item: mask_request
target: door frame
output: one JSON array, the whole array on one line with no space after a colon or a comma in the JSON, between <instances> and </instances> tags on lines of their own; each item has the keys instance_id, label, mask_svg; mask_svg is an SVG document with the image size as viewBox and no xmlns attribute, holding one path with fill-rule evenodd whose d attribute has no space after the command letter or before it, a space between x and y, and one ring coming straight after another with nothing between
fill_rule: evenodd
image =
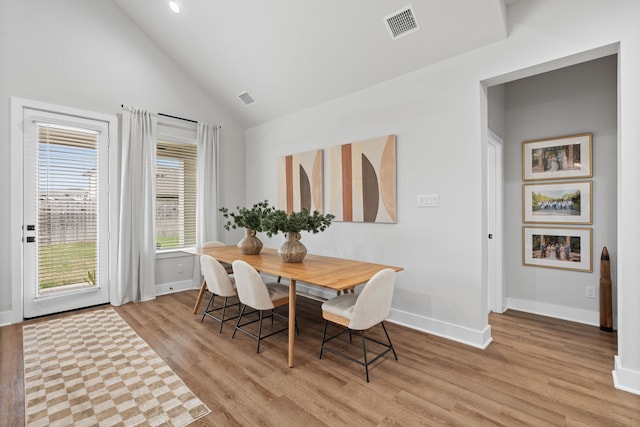
<instances>
[{"instance_id":1,"label":"door frame","mask_svg":"<svg viewBox=\"0 0 640 427\"><path fill-rule=\"evenodd\" d=\"M504 196L503 173L503 140L488 128L487 149L487 175L492 174L492 179L487 178L487 188L493 181L493 191L487 190L487 194L494 194L493 200L487 200L487 232L493 234L493 242L495 246L495 258L489 248L489 241L487 235L487 260L488 312L504 313L505 309L504 280L504 234L503 211ZM489 279L489 273L492 269L495 273L495 284ZM493 216L495 225L488 224ZM494 167L490 168L490 161Z\"/></svg>"},{"instance_id":2,"label":"door frame","mask_svg":"<svg viewBox=\"0 0 640 427\"><path fill-rule=\"evenodd\" d=\"M10 224L9 237L10 241L11 291L11 307L10 314L0 319L0 324L7 323L16 323L24 321L24 296L22 224L23 220L23 166L24 162L23 143L23 115L25 109L30 109L100 120L108 123L109 139L109 166L108 177L110 190L108 195L109 211L109 246L107 259L108 265L109 294L111 299L115 288L117 243L112 236L117 236L117 208L118 204L117 153L117 120L117 116L14 97L10 97L10 202Z\"/></svg>"}]
</instances>

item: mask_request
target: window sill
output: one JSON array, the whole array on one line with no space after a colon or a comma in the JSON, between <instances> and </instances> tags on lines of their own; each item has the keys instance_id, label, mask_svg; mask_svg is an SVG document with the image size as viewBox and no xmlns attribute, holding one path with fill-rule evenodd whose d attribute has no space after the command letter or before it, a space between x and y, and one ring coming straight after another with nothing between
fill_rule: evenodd
<instances>
[{"instance_id":1,"label":"window sill","mask_svg":"<svg viewBox=\"0 0 640 427\"><path fill-rule=\"evenodd\" d=\"M167 259L174 258L191 257L194 255L183 252L184 250L195 249L195 247L188 248L172 249L156 250L156 259Z\"/></svg>"}]
</instances>

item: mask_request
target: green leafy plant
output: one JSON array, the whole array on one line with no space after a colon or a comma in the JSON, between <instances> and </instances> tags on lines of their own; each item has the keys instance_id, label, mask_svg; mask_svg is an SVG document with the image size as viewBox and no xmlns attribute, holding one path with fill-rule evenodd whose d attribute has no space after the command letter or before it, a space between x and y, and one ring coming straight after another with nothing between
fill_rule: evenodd
<instances>
[{"instance_id":1,"label":"green leafy plant","mask_svg":"<svg viewBox=\"0 0 640 427\"><path fill-rule=\"evenodd\" d=\"M223 225L226 230L241 228L248 228L257 232L266 231L263 229L262 222L267 215L275 210L274 206L270 206L268 200L263 201L255 204L250 208L236 206L237 212L230 212L227 208L223 207L219 209L223 215L228 221Z\"/></svg>"},{"instance_id":2,"label":"green leafy plant","mask_svg":"<svg viewBox=\"0 0 640 427\"><path fill-rule=\"evenodd\" d=\"M93 271L89 271L88 270L87 275L84 280L92 286L96 286L96 277L95 270Z\"/></svg>"},{"instance_id":3,"label":"green leafy plant","mask_svg":"<svg viewBox=\"0 0 640 427\"><path fill-rule=\"evenodd\" d=\"M305 208L301 211L288 214L283 210L277 210L275 209L268 212L263 218L261 226L263 231L270 237L280 232L284 233L306 231L314 233L314 234L324 230L331 225L331 221L336 217L331 214L321 214L317 211L310 213Z\"/></svg>"}]
</instances>

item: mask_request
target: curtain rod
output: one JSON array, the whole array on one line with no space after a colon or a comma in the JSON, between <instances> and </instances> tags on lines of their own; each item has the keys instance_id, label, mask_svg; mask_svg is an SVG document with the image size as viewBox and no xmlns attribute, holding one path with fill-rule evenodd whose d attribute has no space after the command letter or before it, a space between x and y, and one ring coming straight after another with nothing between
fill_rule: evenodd
<instances>
[{"instance_id":1,"label":"curtain rod","mask_svg":"<svg viewBox=\"0 0 640 427\"><path fill-rule=\"evenodd\" d=\"M156 113L160 116L181 120L198 124L198 121L190 119L183 118L175 116L162 113ZM121 104L121 108L124 108L124 104ZM220 128L223 126L217 126Z\"/></svg>"},{"instance_id":2,"label":"curtain rod","mask_svg":"<svg viewBox=\"0 0 640 427\"><path fill-rule=\"evenodd\" d=\"M181 120L194 123L198 123L197 121L189 119L179 117L166 114L162 113L158 113L159 116L162 116L175 119Z\"/></svg>"}]
</instances>

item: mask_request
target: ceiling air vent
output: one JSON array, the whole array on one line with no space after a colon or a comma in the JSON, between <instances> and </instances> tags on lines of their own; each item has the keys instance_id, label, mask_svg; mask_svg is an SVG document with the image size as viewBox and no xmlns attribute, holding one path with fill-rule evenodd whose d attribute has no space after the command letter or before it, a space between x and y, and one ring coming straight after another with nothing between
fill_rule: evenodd
<instances>
[{"instance_id":1,"label":"ceiling air vent","mask_svg":"<svg viewBox=\"0 0 640 427\"><path fill-rule=\"evenodd\" d=\"M411 5L409 5L385 17L384 20L390 35L393 40L403 37L420 29Z\"/></svg>"},{"instance_id":2,"label":"ceiling air vent","mask_svg":"<svg viewBox=\"0 0 640 427\"><path fill-rule=\"evenodd\" d=\"M240 100L246 105L250 105L256 102L247 91L245 91L237 95Z\"/></svg>"}]
</instances>

